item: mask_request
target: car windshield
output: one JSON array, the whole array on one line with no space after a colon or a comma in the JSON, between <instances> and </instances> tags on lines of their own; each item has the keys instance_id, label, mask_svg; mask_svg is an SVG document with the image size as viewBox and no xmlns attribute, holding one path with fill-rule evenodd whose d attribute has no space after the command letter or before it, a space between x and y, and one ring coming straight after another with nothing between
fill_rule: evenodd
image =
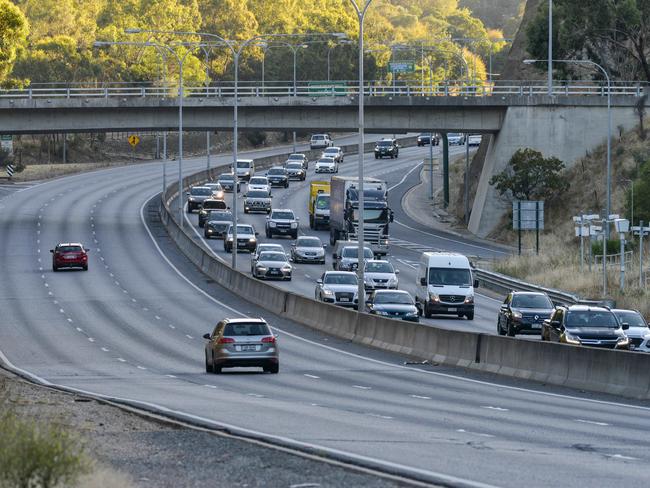
<instances>
[{"instance_id":1,"label":"car windshield","mask_svg":"<svg viewBox=\"0 0 650 488\"><path fill-rule=\"evenodd\" d=\"M385 292L383 293L377 293L374 298L373 303L378 304L402 304L413 305L413 300L411 296L407 293L391 292Z\"/></svg>"},{"instance_id":2,"label":"car windshield","mask_svg":"<svg viewBox=\"0 0 650 488\"><path fill-rule=\"evenodd\" d=\"M585 311L570 311L567 313L565 325L568 327L587 327L594 328L598 327L611 328L619 327L614 314L609 311L600 311L589 310Z\"/></svg>"},{"instance_id":3,"label":"car windshield","mask_svg":"<svg viewBox=\"0 0 650 488\"><path fill-rule=\"evenodd\" d=\"M387 141L380 141L376 144L380 147L389 147L393 145L393 142L389 140Z\"/></svg>"},{"instance_id":4,"label":"car windshield","mask_svg":"<svg viewBox=\"0 0 650 488\"><path fill-rule=\"evenodd\" d=\"M57 248L58 252L81 252L82 248L79 246L60 246Z\"/></svg>"},{"instance_id":5,"label":"car windshield","mask_svg":"<svg viewBox=\"0 0 650 488\"><path fill-rule=\"evenodd\" d=\"M386 194L383 190L373 189L364 189L364 197L365 201L384 201L386 198ZM359 200L359 192L357 188L352 188L348 190L348 196L349 200L355 202Z\"/></svg>"},{"instance_id":6,"label":"car windshield","mask_svg":"<svg viewBox=\"0 0 650 488\"><path fill-rule=\"evenodd\" d=\"M213 192L221 189L221 185L217 182L218 183L207 183L203 186L205 186L211 189Z\"/></svg>"},{"instance_id":7,"label":"car windshield","mask_svg":"<svg viewBox=\"0 0 650 488\"><path fill-rule=\"evenodd\" d=\"M552 309L553 305L550 299L545 295L533 295L517 294L513 296L511 307L516 308L546 309Z\"/></svg>"},{"instance_id":8,"label":"car windshield","mask_svg":"<svg viewBox=\"0 0 650 488\"><path fill-rule=\"evenodd\" d=\"M388 221L388 213L387 209L364 209L364 221L367 223L384 223ZM358 209L354 209L353 214L353 220L356 221L358 220Z\"/></svg>"},{"instance_id":9,"label":"car windshield","mask_svg":"<svg viewBox=\"0 0 650 488\"><path fill-rule=\"evenodd\" d=\"M305 237L303 238L299 238L297 241L296 245L297 247L320 248L322 247L322 243L321 243L320 239L312 237Z\"/></svg>"},{"instance_id":10,"label":"car windshield","mask_svg":"<svg viewBox=\"0 0 650 488\"><path fill-rule=\"evenodd\" d=\"M267 252L273 252L284 253L284 249L281 245L273 244L263 244L265 243L258 245L258 253Z\"/></svg>"},{"instance_id":11,"label":"car windshield","mask_svg":"<svg viewBox=\"0 0 650 488\"><path fill-rule=\"evenodd\" d=\"M332 164L334 163L334 159L330 157L326 157L328 158L322 158L317 161L317 163L326 164Z\"/></svg>"},{"instance_id":12,"label":"car windshield","mask_svg":"<svg viewBox=\"0 0 650 488\"><path fill-rule=\"evenodd\" d=\"M272 168L268 170L268 174L271 175L284 175L285 171L284 168Z\"/></svg>"},{"instance_id":13,"label":"car windshield","mask_svg":"<svg viewBox=\"0 0 650 488\"><path fill-rule=\"evenodd\" d=\"M232 221L232 214L231 212L219 211L211 211L209 215L208 219L214 221Z\"/></svg>"},{"instance_id":14,"label":"car windshield","mask_svg":"<svg viewBox=\"0 0 650 488\"><path fill-rule=\"evenodd\" d=\"M224 201L222 200L207 200L202 204L203 209L225 209L226 205Z\"/></svg>"},{"instance_id":15,"label":"car windshield","mask_svg":"<svg viewBox=\"0 0 650 488\"><path fill-rule=\"evenodd\" d=\"M195 187L191 189L190 194L196 196L210 196L212 193L212 189L207 187Z\"/></svg>"},{"instance_id":16,"label":"car windshield","mask_svg":"<svg viewBox=\"0 0 650 488\"><path fill-rule=\"evenodd\" d=\"M271 335L268 326L262 323L233 323L225 325L223 336L262 336Z\"/></svg>"},{"instance_id":17,"label":"car windshield","mask_svg":"<svg viewBox=\"0 0 650 488\"><path fill-rule=\"evenodd\" d=\"M251 167L251 162L245 161L237 161L237 168L243 169L247 169Z\"/></svg>"},{"instance_id":18,"label":"car windshield","mask_svg":"<svg viewBox=\"0 0 650 488\"><path fill-rule=\"evenodd\" d=\"M294 219L294 215L292 212L288 211L274 211L271 217L272 219L287 220L292 220Z\"/></svg>"},{"instance_id":19,"label":"car windshield","mask_svg":"<svg viewBox=\"0 0 650 488\"><path fill-rule=\"evenodd\" d=\"M267 191L261 190L252 190L247 193L247 198L269 198L269 194Z\"/></svg>"},{"instance_id":20,"label":"car windshield","mask_svg":"<svg viewBox=\"0 0 650 488\"><path fill-rule=\"evenodd\" d=\"M254 177L250 179L249 184L250 185L268 185L268 180L264 177Z\"/></svg>"},{"instance_id":21,"label":"car windshield","mask_svg":"<svg viewBox=\"0 0 650 488\"><path fill-rule=\"evenodd\" d=\"M290 156L289 154L288 160L296 160L303 161L304 159L304 155L302 154L291 154Z\"/></svg>"},{"instance_id":22,"label":"car windshield","mask_svg":"<svg viewBox=\"0 0 650 488\"><path fill-rule=\"evenodd\" d=\"M324 154L337 154L339 151L339 149L337 148L329 148L324 151Z\"/></svg>"},{"instance_id":23,"label":"car windshield","mask_svg":"<svg viewBox=\"0 0 650 488\"><path fill-rule=\"evenodd\" d=\"M238 235L249 234L254 234L254 230L251 226L243 225L237 225L237 231ZM232 235L232 225L229 229L228 233Z\"/></svg>"},{"instance_id":24,"label":"car windshield","mask_svg":"<svg viewBox=\"0 0 650 488\"><path fill-rule=\"evenodd\" d=\"M276 252L269 252L268 251L260 253L259 258L260 261L264 261L285 262L286 260L286 256L284 253Z\"/></svg>"},{"instance_id":25,"label":"car windshield","mask_svg":"<svg viewBox=\"0 0 650 488\"><path fill-rule=\"evenodd\" d=\"M312 138L312 140L321 140L325 139L325 136L323 135L313 135Z\"/></svg>"},{"instance_id":26,"label":"car windshield","mask_svg":"<svg viewBox=\"0 0 650 488\"><path fill-rule=\"evenodd\" d=\"M447 134L448 138L451 137L456 138L461 137L461 134L459 133L449 133Z\"/></svg>"},{"instance_id":27,"label":"car windshield","mask_svg":"<svg viewBox=\"0 0 650 488\"><path fill-rule=\"evenodd\" d=\"M638 313L634 311L616 311L614 313L618 319L620 323L626 323L633 327L647 327L646 323L642 316Z\"/></svg>"},{"instance_id":28,"label":"car windshield","mask_svg":"<svg viewBox=\"0 0 650 488\"><path fill-rule=\"evenodd\" d=\"M366 272L375 273L394 273L393 267L390 263L386 262L368 262L365 268Z\"/></svg>"},{"instance_id":29,"label":"car windshield","mask_svg":"<svg viewBox=\"0 0 650 488\"><path fill-rule=\"evenodd\" d=\"M329 209L330 205L330 197L328 196L318 196L316 202L316 208L320 210L324 210Z\"/></svg>"},{"instance_id":30,"label":"car windshield","mask_svg":"<svg viewBox=\"0 0 650 488\"><path fill-rule=\"evenodd\" d=\"M349 258L354 258L358 257L358 247L354 246L348 246L343 248L342 253L342 257ZM372 259L374 256L372 250L364 246L364 259Z\"/></svg>"},{"instance_id":31,"label":"car windshield","mask_svg":"<svg viewBox=\"0 0 650 488\"><path fill-rule=\"evenodd\" d=\"M222 181L230 182L234 181L234 176L229 174L224 174L219 176L219 180Z\"/></svg>"},{"instance_id":32,"label":"car windshield","mask_svg":"<svg viewBox=\"0 0 650 488\"><path fill-rule=\"evenodd\" d=\"M302 169L302 163L298 162L290 162L292 163L287 163L287 169Z\"/></svg>"},{"instance_id":33,"label":"car windshield","mask_svg":"<svg viewBox=\"0 0 650 488\"><path fill-rule=\"evenodd\" d=\"M434 285L467 286L471 286L471 274L469 269L447 268L429 268L429 284Z\"/></svg>"},{"instance_id":34,"label":"car windshield","mask_svg":"<svg viewBox=\"0 0 650 488\"><path fill-rule=\"evenodd\" d=\"M357 285L357 279L356 275L352 274L326 274L323 280L325 284L352 285Z\"/></svg>"}]
</instances>

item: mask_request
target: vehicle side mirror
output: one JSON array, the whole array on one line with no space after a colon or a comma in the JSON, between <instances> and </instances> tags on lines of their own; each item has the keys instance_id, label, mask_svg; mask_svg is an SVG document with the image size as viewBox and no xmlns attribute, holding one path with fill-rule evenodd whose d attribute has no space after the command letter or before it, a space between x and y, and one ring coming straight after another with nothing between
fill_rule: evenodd
<instances>
[{"instance_id":1,"label":"vehicle side mirror","mask_svg":"<svg viewBox=\"0 0 650 488\"><path fill-rule=\"evenodd\" d=\"M84 248L85 253L86 252L90 252L90 249L88 248Z\"/></svg>"},{"instance_id":2,"label":"vehicle side mirror","mask_svg":"<svg viewBox=\"0 0 650 488\"><path fill-rule=\"evenodd\" d=\"M426 278L420 278L420 285L423 286L427 286L427 282Z\"/></svg>"},{"instance_id":3,"label":"vehicle side mirror","mask_svg":"<svg viewBox=\"0 0 650 488\"><path fill-rule=\"evenodd\" d=\"M323 280L321 279L317 279L316 282L318 284L323 284Z\"/></svg>"},{"instance_id":4,"label":"vehicle side mirror","mask_svg":"<svg viewBox=\"0 0 650 488\"><path fill-rule=\"evenodd\" d=\"M399 270L395 270L395 274L397 275L401 272Z\"/></svg>"},{"instance_id":5,"label":"vehicle side mirror","mask_svg":"<svg viewBox=\"0 0 650 488\"><path fill-rule=\"evenodd\" d=\"M186 192L186 195L189 196L190 194L190 192Z\"/></svg>"},{"instance_id":6,"label":"vehicle side mirror","mask_svg":"<svg viewBox=\"0 0 650 488\"><path fill-rule=\"evenodd\" d=\"M326 243L322 245L324 247L322 248L327 248L328 247L328 243L327 245Z\"/></svg>"},{"instance_id":7,"label":"vehicle side mirror","mask_svg":"<svg viewBox=\"0 0 650 488\"><path fill-rule=\"evenodd\" d=\"M336 253L334 253L333 252L332 257L334 260L338 259L338 257Z\"/></svg>"},{"instance_id":8,"label":"vehicle side mirror","mask_svg":"<svg viewBox=\"0 0 650 488\"><path fill-rule=\"evenodd\" d=\"M389 218L389 222L394 222L394 212L392 211L391 210Z\"/></svg>"},{"instance_id":9,"label":"vehicle side mirror","mask_svg":"<svg viewBox=\"0 0 650 488\"><path fill-rule=\"evenodd\" d=\"M204 340L205 339L209 339L208 340L211 338L210 333L207 333L203 335Z\"/></svg>"},{"instance_id":10,"label":"vehicle side mirror","mask_svg":"<svg viewBox=\"0 0 650 488\"><path fill-rule=\"evenodd\" d=\"M244 196L242 197L247 198L247 193L246 193L242 195Z\"/></svg>"},{"instance_id":11,"label":"vehicle side mirror","mask_svg":"<svg viewBox=\"0 0 650 488\"><path fill-rule=\"evenodd\" d=\"M300 220L300 217L296 217L295 220L298 221Z\"/></svg>"},{"instance_id":12,"label":"vehicle side mirror","mask_svg":"<svg viewBox=\"0 0 650 488\"><path fill-rule=\"evenodd\" d=\"M479 280L477 279L475 279L473 283L473 287L475 288L479 288Z\"/></svg>"},{"instance_id":13,"label":"vehicle side mirror","mask_svg":"<svg viewBox=\"0 0 650 488\"><path fill-rule=\"evenodd\" d=\"M622 322L622 329L624 330L628 330L630 326L629 327L629 323L624 322L623 324Z\"/></svg>"},{"instance_id":14,"label":"vehicle side mirror","mask_svg":"<svg viewBox=\"0 0 650 488\"><path fill-rule=\"evenodd\" d=\"M255 236L259 236L259 232L255 232Z\"/></svg>"},{"instance_id":15,"label":"vehicle side mirror","mask_svg":"<svg viewBox=\"0 0 650 488\"><path fill-rule=\"evenodd\" d=\"M50 253L54 253L54 250L52 249L50 249Z\"/></svg>"},{"instance_id":16,"label":"vehicle side mirror","mask_svg":"<svg viewBox=\"0 0 650 488\"><path fill-rule=\"evenodd\" d=\"M270 216L268 214L266 217L266 220L270 220Z\"/></svg>"},{"instance_id":17,"label":"vehicle side mirror","mask_svg":"<svg viewBox=\"0 0 650 488\"><path fill-rule=\"evenodd\" d=\"M230 210L230 207L226 207L227 210Z\"/></svg>"}]
</instances>

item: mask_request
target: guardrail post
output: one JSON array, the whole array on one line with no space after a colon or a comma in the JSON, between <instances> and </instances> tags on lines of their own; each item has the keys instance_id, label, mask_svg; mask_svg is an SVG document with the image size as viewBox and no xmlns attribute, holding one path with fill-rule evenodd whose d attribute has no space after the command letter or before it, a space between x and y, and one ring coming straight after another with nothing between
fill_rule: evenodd
<instances>
[{"instance_id":1,"label":"guardrail post","mask_svg":"<svg viewBox=\"0 0 650 488\"><path fill-rule=\"evenodd\" d=\"M66 98L69 99L70 99L70 88L68 87L66 87Z\"/></svg>"},{"instance_id":2,"label":"guardrail post","mask_svg":"<svg viewBox=\"0 0 650 488\"><path fill-rule=\"evenodd\" d=\"M106 87L104 87L104 97L107 98L108 98L109 94L108 92L108 88Z\"/></svg>"},{"instance_id":3,"label":"guardrail post","mask_svg":"<svg viewBox=\"0 0 650 488\"><path fill-rule=\"evenodd\" d=\"M32 97L32 89L33 88L29 87L28 92L28 97L31 101Z\"/></svg>"},{"instance_id":4,"label":"guardrail post","mask_svg":"<svg viewBox=\"0 0 650 488\"><path fill-rule=\"evenodd\" d=\"M145 87L141 87L140 92L141 92L140 95L141 97L145 97Z\"/></svg>"}]
</instances>

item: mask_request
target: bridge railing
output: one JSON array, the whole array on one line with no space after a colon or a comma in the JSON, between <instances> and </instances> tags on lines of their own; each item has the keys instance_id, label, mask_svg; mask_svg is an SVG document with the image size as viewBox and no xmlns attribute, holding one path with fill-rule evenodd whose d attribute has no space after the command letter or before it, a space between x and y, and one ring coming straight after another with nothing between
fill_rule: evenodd
<instances>
[{"instance_id":1,"label":"bridge railing","mask_svg":"<svg viewBox=\"0 0 650 488\"><path fill-rule=\"evenodd\" d=\"M417 84L401 82L387 85L384 81L368 81L364 88L364 95L370 97L408 96L413 97L450 97L531 96L547 95L548 89L544 81L511 81L503 80L493 83L473 83L466 80L448 80L435 84ZM76 98L143 97L162 98L175 98L178 94L177 85L146 82L136 83L106 82L96 83L68 83L34 84L25 88L0 90L0 99ZM295 84L289 81L275 81L262 83L257 81L240 81L237 91L239 97L336 97L355 96L359 94L358 83L352 79L332 81L302 81ZM607 85L600 82L575 80L566 81L555 80L552 91L554 96L596 96L605 97L608 93ZM203 97L208 98L233 97L235 93L234 82L219 82L201 86L184 86L185 97ZM611 96L640 96L650 91L649 83L633 82L614 82L611 86Z\"/></svg>"}]
</instances>

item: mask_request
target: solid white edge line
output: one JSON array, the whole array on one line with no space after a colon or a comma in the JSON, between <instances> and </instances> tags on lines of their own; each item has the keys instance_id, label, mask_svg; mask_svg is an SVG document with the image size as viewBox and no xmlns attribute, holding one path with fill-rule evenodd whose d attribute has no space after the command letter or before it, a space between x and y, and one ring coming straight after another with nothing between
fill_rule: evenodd
<instances>
[{"instance_id":1,"label":"solid white edge line","mask_svg":"<svg viewBox=\"0 0 650 488\"><path fill-rule=\"evenodd\" d=\"M650 411L650 407L613 402L603 400L589 399L555 393L540 391L457 376L452 374L423 370L370 358L338 349L334 347L318 343L283 330L277 327L273 328L286 335L300 341L351 357L393 368L407 370L475 384L503 389L511 390L551 397L611 406L628 408L646 411ZM247 316L243 313L218 300L190 281L164 254L152 234L144 218L144 208L151 199L160 192L149 196L140 209L141 220L147 232L155 247L163 259L174 271L181 278L197 291L216 304L242 317Z\"/></svg>"}]
</instances>

